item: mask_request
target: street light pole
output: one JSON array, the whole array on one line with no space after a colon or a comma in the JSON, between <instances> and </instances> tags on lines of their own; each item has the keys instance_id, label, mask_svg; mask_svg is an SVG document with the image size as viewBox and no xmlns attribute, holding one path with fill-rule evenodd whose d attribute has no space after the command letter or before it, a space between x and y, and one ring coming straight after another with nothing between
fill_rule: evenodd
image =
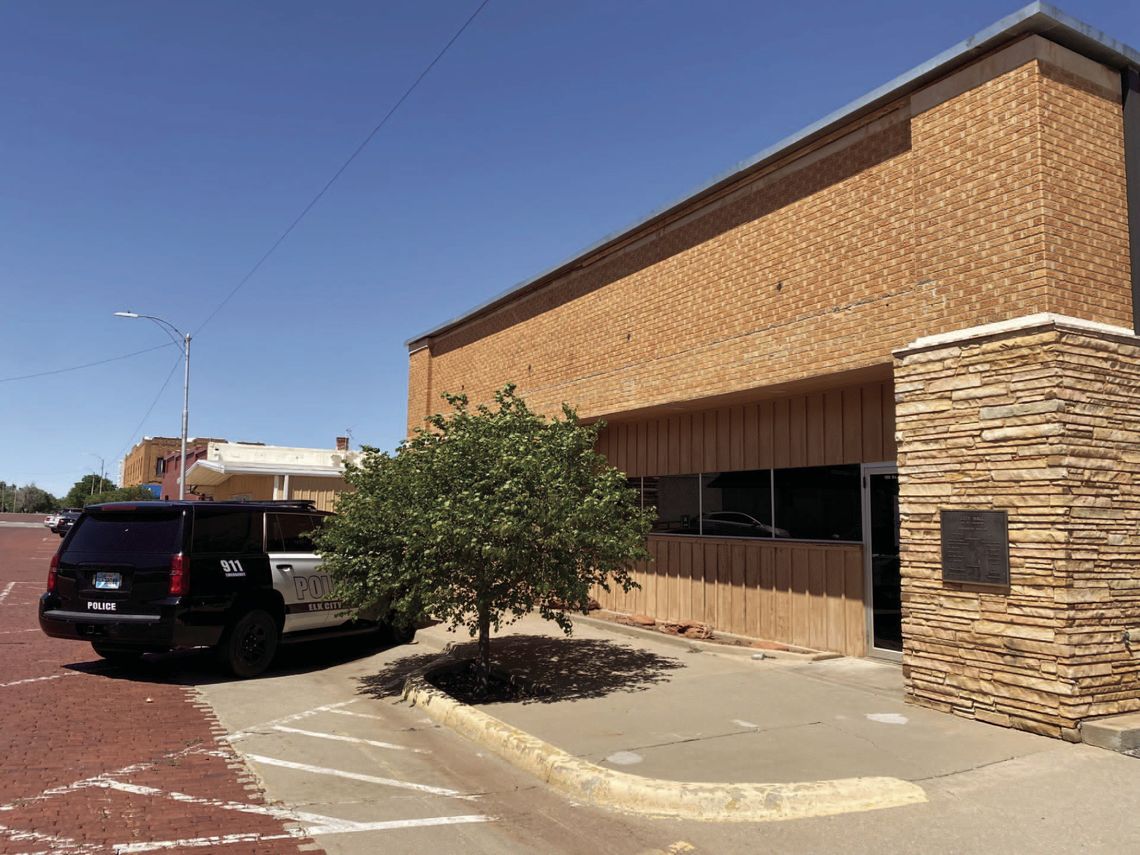
<instances>
[{"instance_id":1,"label":"street light pole","mask_svg":"<svg viewBox=\"0 0 1140 855\"><path fill-rule=\"evenodd\" d=\"M188 427L188 413L190 362L190 351L191 335L183 332L169 322L156 316L144 315L128 311L113 312L116 317L133 318L143 318L151 320L163 327L175 342L182 350L184 358L184 374L183 405L181 427L181 464L179 484L179 500L185 500L186 480L186 462Z\"/></svg>"}]
</instances>

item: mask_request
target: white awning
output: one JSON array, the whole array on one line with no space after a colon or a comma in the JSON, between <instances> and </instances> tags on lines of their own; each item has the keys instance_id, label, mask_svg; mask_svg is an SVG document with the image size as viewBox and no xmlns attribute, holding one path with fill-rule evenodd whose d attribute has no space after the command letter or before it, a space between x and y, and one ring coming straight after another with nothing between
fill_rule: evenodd
<instances>
[{"instance_id":1,"label":"white awning","mask_svg":"<svg viewBox=\"0 0 1140 855\"><path fill-rule=\"evenodd\" d=\"M343 468L335 465L289 464L277 464L197 460L187 471L186 478L188 485L203 486L215 486L221 484L231 477L237 475L289 476L300 477L334 478L343 477Z\"/></svg>"}]
</instances>

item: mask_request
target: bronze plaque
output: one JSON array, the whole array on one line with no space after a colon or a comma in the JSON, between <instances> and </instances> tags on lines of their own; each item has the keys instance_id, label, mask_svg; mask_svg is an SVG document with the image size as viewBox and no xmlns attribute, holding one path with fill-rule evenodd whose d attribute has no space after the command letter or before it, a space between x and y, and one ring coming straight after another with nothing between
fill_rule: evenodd
<instances>
[{"instance_id":1,"label":"bronze plaque","mask_svg":"<svg viewBox=\"0 0 1140 855\"><path fill-rule=\"evenodd\" d=\"M961 511L941 510L942 579L946 582L951 582L1002 587L1009 587L1009 557L1007 513L1003 511Z\"/></svg>"}]
</instances>

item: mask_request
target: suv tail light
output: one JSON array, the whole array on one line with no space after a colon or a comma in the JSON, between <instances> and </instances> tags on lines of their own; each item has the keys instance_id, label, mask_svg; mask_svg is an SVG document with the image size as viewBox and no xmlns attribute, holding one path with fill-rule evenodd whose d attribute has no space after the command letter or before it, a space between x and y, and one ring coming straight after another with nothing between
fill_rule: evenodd
<instances>
[{"instance_id":1,"label":"suv tail light","mask_svg":"<svg viewBox=\"0 0 1140 855\"><path fill-rule=\"evenodd\" d=\"M59 560L59 555L58 552L51 557L49 568L46 591L51 592L55 591Z\"/></svg>"},{"instance_id":2,"label":"suv tail light","mask_svg":"<svg viewBox=\"0 0 1140 855\"><path fill-rule=\"evenodd\" d=\"M173 596L181 596L188 593L189 575L187 566L182 553L178 553L171 557L170 567L169 594Z\"/></svg>"}]
</instances>

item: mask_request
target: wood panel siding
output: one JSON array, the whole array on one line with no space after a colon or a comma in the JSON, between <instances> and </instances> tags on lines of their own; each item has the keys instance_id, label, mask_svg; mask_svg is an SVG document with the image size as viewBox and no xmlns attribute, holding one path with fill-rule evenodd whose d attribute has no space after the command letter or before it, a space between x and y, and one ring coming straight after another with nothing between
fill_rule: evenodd
<instances>
[{"instance_id":1,"label":"wood panel siding","mask_svg":"<svg viewBox=\"0 0 1140 855\"><path fill-rule=\"evenodd\" d=\"M886 381L729 407L630 421L613 421L599 436L598 449L612 464L632 477L891 461L895 456L894 421L894 395L892 382Z\"/></svg>"},{"instance_id":2,"label":"wood panel siding","mask_svg":"<svg viewBox=\"0 0 1140 855\"><path fill-rule=\"evenodd\" d=\"M629 593L597 592L603 607L619 612L646 614L661 620L696 620L728 632L861 656L865 650L863 545L651 535L647 544L654 560L636 567L634 576L642 588ZM894 390L889 380L725 407L612 423L600 433L597 448L611 463L632 477L881 462L895 459Z\"/></svg>"},{"instance_id":3,"label":"wood panel siding","mask_svg":"<svg viewBox=\"0 0 1140 855\"><path fill-rule=\"evenodd\" d=\"M863 554L861 545L651 535L647 545L654 560L637 564L632 575L641 587L630 592L595 590L594 595L604 609L630 614L648 614L660 620L697 620L725 632L858 656L866 653L863 587Z\"/></svg>"}]
</instances>

